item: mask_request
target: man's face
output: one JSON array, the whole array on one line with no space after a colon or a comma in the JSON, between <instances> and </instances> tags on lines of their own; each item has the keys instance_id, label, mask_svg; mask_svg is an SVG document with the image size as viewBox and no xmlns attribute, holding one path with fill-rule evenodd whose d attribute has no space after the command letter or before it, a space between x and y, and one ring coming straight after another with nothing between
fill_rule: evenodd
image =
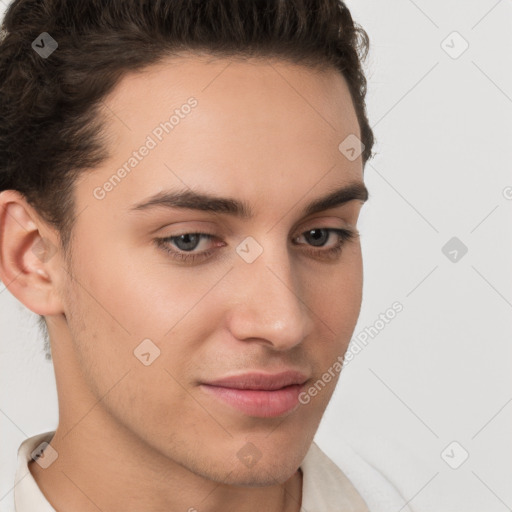
<instances>
[{"instance_id":1,"label":"man's face","mask_svg":"<svg viewBox=\"0 0 512 512\"><path fill-rule=\"evenodd\" d=\"M72 269L61 272L60 291L66 324L50 323L61 410L60 424L74 425L80 420L69 412L87 394L99 400L108 421L144 445L197 474L225 483L261 485L284 481L297 470L308 449L338 380L339 371L307 403L287 402L283 393L242 394L243 405L225 401L203 383L250 372L274 374L290 369L302 371L308 380L301 391L307 391L345 352L359 314L362 295L362 262L359 238L345 241L339 254L333 251L342 239L336 229L355 231L362 201L356 200L307 215L305 206L339 188L362 181L361 158L347 159L337 147L349 135L361 136L346 82L336 70L318 72L284 62L216 60L208 62L195 58L166 61L139 74L127 76L105 101L111 158L99 168L83 174L76 184L77 222L74 228ZM254 216L245 218L224 212L161 206L133 209L157 193L193 191L246 202ZM137 151L140 156L125 167L129 172L117 172ZM172 128L162 128L177 108ZM176 237L159 246L155 240ZM69 345L56 341L68 337Z\"/></svg>"}]
</instances>

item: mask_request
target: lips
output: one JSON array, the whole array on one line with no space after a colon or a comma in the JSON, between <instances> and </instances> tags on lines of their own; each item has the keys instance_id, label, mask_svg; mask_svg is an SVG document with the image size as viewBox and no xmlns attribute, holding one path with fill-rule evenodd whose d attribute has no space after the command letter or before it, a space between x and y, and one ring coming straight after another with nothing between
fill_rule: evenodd
<instances>
[{"instance_id":1,"label":"lips","mask_svg":"<svg viewBox=\"0 0 512 512\"><path fill-rule=\"evenodd\" d=\"M207 394L216 398L219 402L248 416L267 418L279 416L290 413L298 407L300 395L308 378L306 374L291 369L278 374L250 373L222 378L201 385L201 389Z\"/></svg>"},{"instance_id":2,"label":"lips","mask_svg":"<svg viewBox=\"0 0 512 512\"><path fill-rule=\"evenodd\" d=\"M307 381L308 377L304 373L293 370L289 370L276 374L268 374L257 372L249 373L222 378L217 380L205 383L205 384L220 387L245 390L264 390L271 391L292 385L302 385Z\"/></svg>"}]
</instances>

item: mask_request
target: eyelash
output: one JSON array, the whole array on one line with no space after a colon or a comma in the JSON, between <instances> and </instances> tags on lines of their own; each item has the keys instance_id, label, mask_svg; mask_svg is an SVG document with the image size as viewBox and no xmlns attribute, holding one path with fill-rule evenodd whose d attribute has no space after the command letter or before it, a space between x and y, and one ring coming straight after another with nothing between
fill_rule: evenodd
<instances>
[{"instance_id":1,"label":"eyelash","mask_svg":"<svg viewBox=\"0 0 512 512\"><path fill-rule=\"evenodd\" d=\"M155 244L176 261L187 263L192 263L199 260L203 261L213 253L215 249L211 249L198 253L191 253L170 248L169 243L173 240L177 239L185 235L198 235L210 240L216 236L208 233L188 232L168 237L155 239ZM358 237L358 232L349 229L329 228L313 228L302 233L299 237L312 231L320 230L324 230L329 232L333 232L339 236L339 240L335 246L327 250L307 250L306 252L320 254L321 257L325 256L329 259L336 259L340 254L344 245L348 242Z\"/></svg>"}]
</instances>

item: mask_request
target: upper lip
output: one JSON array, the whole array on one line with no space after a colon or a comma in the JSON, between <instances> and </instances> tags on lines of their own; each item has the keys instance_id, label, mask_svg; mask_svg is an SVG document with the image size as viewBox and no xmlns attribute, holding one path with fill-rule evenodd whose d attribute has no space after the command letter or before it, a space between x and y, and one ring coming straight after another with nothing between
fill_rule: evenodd
<instances>
[{"instance_id":1,"label":"upper lip","mask_svg":"<svg viewBox=\"0 0 512 512\"><path fill-rule=\"evenodd\" d=\"M271 374L259 372L253 372L225 377L220 379L203 383L208 385L222 387L241 389L264 390L275 390L292 385L303 385L308 379L307 375L299 371L292 370L288 370L283 372L275 374Z\"/></svg>"}]
</instances>

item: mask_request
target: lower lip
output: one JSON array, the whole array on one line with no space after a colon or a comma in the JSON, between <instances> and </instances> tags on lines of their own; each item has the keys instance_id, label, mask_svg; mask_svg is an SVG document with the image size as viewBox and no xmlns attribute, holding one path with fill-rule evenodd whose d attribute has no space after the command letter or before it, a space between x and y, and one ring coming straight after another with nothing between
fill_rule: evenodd
<instances>
[{"instance_id":1,"label":"lower lip","mask_svg":"<svg viewBox=\"0 0 512 512\"><path fill-rule=\"evenodd\" d=\"M299 405L299 397L304 385L292 385L276 390L271 391L267 390L253 390L230 388L202 384L201 388L207 392L215 396L224 402L244 413L251 416L262 417L276 417L282 415L291 411Z\"/></svg>"}]
</instances>

